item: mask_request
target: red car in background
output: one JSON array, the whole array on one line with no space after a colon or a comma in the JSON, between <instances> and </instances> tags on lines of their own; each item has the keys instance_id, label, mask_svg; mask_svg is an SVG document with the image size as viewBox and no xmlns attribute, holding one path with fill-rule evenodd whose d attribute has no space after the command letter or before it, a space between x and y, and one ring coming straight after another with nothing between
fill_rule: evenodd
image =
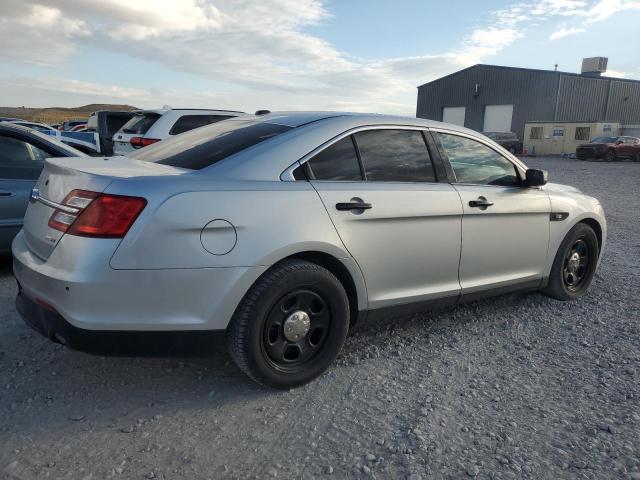
<instances>
[{"instance_id":1,"label":"red car in background","mask_svg":"<svg viewBox=\"0 0 640 480\"><path fill-rule=\"evenodd\" d=\"M631 159L635 161L640 161L640 138L628 136L600 136L593 139L588 143L579 145L576 150L576 157L581 160L585 160L588 158L603 158L609 161L615 161L623 159Z\"/></svg>"}]
</instances>

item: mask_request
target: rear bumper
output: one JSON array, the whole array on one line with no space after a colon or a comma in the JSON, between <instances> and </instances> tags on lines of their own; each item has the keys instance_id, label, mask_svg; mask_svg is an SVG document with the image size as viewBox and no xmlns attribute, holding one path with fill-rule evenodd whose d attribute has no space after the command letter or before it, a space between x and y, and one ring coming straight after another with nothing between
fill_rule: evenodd
<instances>
[{"instance_id":1,"label":"rear bumper","mask_svg":"<svg viewBox=\"0 0 640 480\"><path fill-rule=\"evenodd\" d=\"M21 294L43 305L50 305L67 324L82 330L109 331L168 331L225 330L244 293L266 268L260 267L142 270L117 270L109 267L109 260L115 249L110 240L64 236L46 262L36 256L27 248L22 231L13 241L14 273L21 287ZM57 324L59 320L51 320L51 315L38 313L31 315L34 319L29 324L40 323L44 314L48 324ZM25 312L33 311L24 307Z\"/></svg>"},{"instance_id":2,"label":"rear bumper","mask_svg":"<svg viewBox=\"0 0 640 480\"><path fill-rule=\"evenodd\" d=\"M75 327L68 322L58 313L37 303L34 299L27 296L18 283L19 290L16 299L16 308L27 325L46 338L74 349L101 354L142 354L161 355L180 353L208 352L217 344L221 344L221 340L224 334L223 330L210 331L168 332L144 332L106 331L85 330Z\"/></svg>"}]
</instances>

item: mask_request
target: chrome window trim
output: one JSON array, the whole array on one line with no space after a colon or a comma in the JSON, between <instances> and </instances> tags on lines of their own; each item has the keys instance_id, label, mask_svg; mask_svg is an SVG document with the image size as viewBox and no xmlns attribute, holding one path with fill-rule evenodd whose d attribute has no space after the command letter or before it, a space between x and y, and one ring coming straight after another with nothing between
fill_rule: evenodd
<instances>
[{"instance_id":1,"label":"chrome window trim","mask_svg":"<svg viewBox=\"0 0 640 480\"><path fill-rule=\"evenodd\" d=\"M430 128L421 126L394 124L377 124L375 125L367 125L355 127L341 133L320 145L313 150L302 157L291 165L281 174L280 179L283 181L297 181L292 174L294 170L308 161L313 157L332 145L346 137L362 131L379 130L408 130L428 132ZM396 182L399 183L436 183L434 182ZM344 180L341 182L364 182L364 180L357 181L351 180ZM428 152L428 146L425 144ZM317 181L324 181L322 180L314 180Z\"/></svg>"}]
</instances>

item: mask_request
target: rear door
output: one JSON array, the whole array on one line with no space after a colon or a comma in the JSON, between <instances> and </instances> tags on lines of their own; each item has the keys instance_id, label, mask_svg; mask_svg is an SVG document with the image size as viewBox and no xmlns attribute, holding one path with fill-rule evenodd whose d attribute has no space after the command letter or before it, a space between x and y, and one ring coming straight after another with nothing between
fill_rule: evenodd
<instances>
[{"instance_id":1,"label":"rear door","mask_svg":"<svg viewBox=\"0 0 640 480\"><path fill-rule=\"evenodd\" d=\"M464 211L462 222L462 251L460 265L460 281L463 295L487 289L506 287L523 283L537 284L541 280L546 262L549 239L550 201L546 192L539 188L521 187L520 173L512 161L479 139L459 133L440 131L437 135L443 155L450 163L455 188L459 193Z\"/></svg>"},{"instance_id":2,"label":"rear door","mask_svg":"<svg viewBox=\"0 0 640 480\"><path fill-rule=\"evenodd\" d=\"M344 137L313 156L308 163L308 173L337 229L344 244L361 268L366 282L370 309L424 301L445 297L455 300L459 293L458 271L460 252L460 226L462 211L459 196L449 183L438 183L423 131L418 129L387 127L360 131Z\"/></svg>"},{"instance_id":3,"label":"rear door","mask_svg":"<svg viewBox=\"0 0 640 480\"><path fill-rule=\"evenodd\" d=\"M24 216L27 206L30 193L43 167L43 162L50 154L23 139L6 134L0 134L0 252L6 252L10 250L11 242L22 226Z\"/></svg>"}]
</instances>

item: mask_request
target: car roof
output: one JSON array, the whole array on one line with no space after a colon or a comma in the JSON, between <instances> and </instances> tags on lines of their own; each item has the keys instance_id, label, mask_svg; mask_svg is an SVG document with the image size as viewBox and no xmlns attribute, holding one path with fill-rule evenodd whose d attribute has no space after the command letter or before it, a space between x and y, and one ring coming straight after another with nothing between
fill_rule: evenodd
<instances>
[{"instance_id":1,"label":"car roof","mask_svg":"<svg viewBox=\"0 0 640 480\"><path fill-rule=\"evenodd\" d=\"M262 121L294 127L298 127L315 122L323 120L334 119L339 120L341 124L351 124L355 127L369 125L394 125L413 126L431 128L444 128L464 132L468 132L478 136L478 132L473 131L460 126L426 119L405 116L369 113L351 112L315 111L302 111L290 112L284 111L282 112L273 112L266 114L251 117L259 117ZM246 119L250 115L245 115L227 121Z\"/></svg>"},{"instance_id":2,"label":"car roof","mask_svg":"<svg viewBox=\"0 0 640 480\"><path fill-rule=\"evenodd\" d=\"M225 120L225 123L248 121L269 123L287 126L291 129L271 139L267 142L263 142L200 171L204 176L215 171L219 177L252 179L253 180L271 180L280 179L280 174L294 162L322 148L322 144L346 132L364 127L411 127L440 129L454 133L461 133L477 138L484 137L480 133L455 125L420 118L364 113L342 112L308 112L275 112L258 115L246 115ZM516 159L519 165L524 169L524 164Z\"/></svg>"},{"instance_id":3,"label":"car roof","mask_svg":"<svg viewBox=\"0 0 640 480\"><path fill-rule=\"evenodd\" d=\"M170 112L174 111L181 112L204 112L227 113L232 114L243 115L245 112L230 110L211 109L195 108L173 108L169 109L152 109L138 110L131 112L136 114L155 113L161 115Z\"/></svg>"},{"instance_id":4,"label":"car roof","mask_svg":"<svg viewBox=\"0 0 640 480\"><path fill-rule=\"evenodd\" d=\"M56 147L67 151L71 154L76 154L76 156L84 156L86 155L71 146L64 143L57 138L42 133L24 126L9 122L0 122L0 133L4 132L11 133L18 133L38 140L44 143L49 143L55 145Z\"/></svg>"}]
</instances>

